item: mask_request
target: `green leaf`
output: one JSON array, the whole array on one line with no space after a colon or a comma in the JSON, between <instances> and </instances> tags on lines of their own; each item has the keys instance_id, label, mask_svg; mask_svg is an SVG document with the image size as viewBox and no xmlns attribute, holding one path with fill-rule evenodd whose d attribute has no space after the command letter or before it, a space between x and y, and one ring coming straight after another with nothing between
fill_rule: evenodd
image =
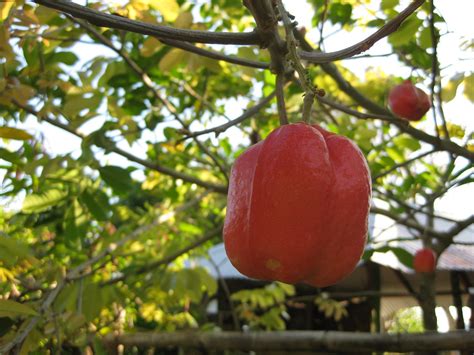
<instances>
[{"instance_id":1,"label":"green leaf","mask_svg":"<svg viewBox=\"0 0 474 355\"><path fill-rule=\"evenodd\" d=\"M8 317L13 318L17 316L35 316L39 314L32 308L30 306L13 301L9 300L0 300L0 317Z\"/></svg>"},{"instance_id":2,"label":"green leaf","mask_svg":"<svg viewBox=\"0 0 474 355\"><path fill-rule=\"evenodd\" d=\"M23 243L16 239L9 237L4 237L0 236L0 258L2 262L9 261L14 261L20 259L24 259L32 256L31 251L27 244Z\"/></svg>"},{"instance_id":3,"label":"green leaf","mask_svg":"<svg viewBox=\"0 0 474 355\"><path fill-rule=\"evenodd\" d=\"M416 151L421 148L421 145L418 140L413 138L409 136L398 136L393 139L394 144L398 147L405 148L406 148L412 151Z\"/></svg>"},{"instance_id":4,"label":"green leaf","mask_svg":"<svg viewBox=\"0 0 474 355\"><path fill-rule=\"evenodd\" d=\"M83 287L82 302L82 310L85 317L87 321L91 321L95 319L95 318L99 316L100 312L104 306L102 291L99 285L95 283L88 283ZM92 302L89 300L95 300Z\"/></svg>"},{"instance_id":5,"label":"green leaf","mask_svg":"<svg viewBox=\"0 0 474 355\"><path fill-rule=\"evenodd\" d=\"M331 5L328 13L328 17L331 21L333 24L339 23L343 25L349 23L351 19L352 11L352 5L348 4L342 4L338 2L336 2Z\"/></svg>"},{"instance_id":6,"label":"green leaf","mask_svg":"<svg viewBox=\"0 0 474 355\"><path fill-rule=\"evenodd\" d=\"M67 95L66 102L63 108L63 112L68 118L73 118L79 114L83 110L87 110L90 112L96 110L99 106L102 100L102 95L95 94L90 97L84 97L81 95ZM78 127L77 123L74 127Z\"/></svg>"},{"instance_id":7,"label":"green leaf","mask_svg":"<svg viewBox=\"0 0 474 355\"><path fill-rule=\"evenodd\" d=\"M61 202L67 197L68 193L65 191L53 189L43 193L27 195L23 203L22 212L27 213L35 213L43 211L56 205Z\"/></svg>"},{"instance_id":8,"label":"green leaf","mask_svg":"<svg viewBox=\"0 0 474 355\"><path fill-rule=\"evenodd\" d=\"M432 44L431 31L429 27L425 27L420 33L418 40L419 41L419 45L424 49L431 48L432 46Z\"/></svg>"},{"instance_id":9,"label":"green leaf","mask_svg":"<svg viewBox=\"0 0 474 355\"><path fill-rule=\"evenodd\" d=\"M202 288L207 291L208 295L210 296L214 295L217 291L217 282L207 271L207 270L201 267L194 269L197 274L198 274L200 279L201 287Z\"/></svg>"},{"instance_id":10,"label":"green leaf","mask_svg":"<svg viewBox=\"0 0 474 355\"><path fill-rule=\"evenodd\" d=\"M397 47L406 44L411 40L415 38L415 35L421 25L423 21L414 16L411 16L403 22L399 29L388 37L389 43Z\"/></svg>"},{"instance_id":11,"label":"green leaf","mask_svg":"<svg viewBox=\"0 0 474 355\"><path fill-rule=\"evenodd\" d=\"M77 55L71 52L56 52L49 55L48 55L46 59L46 63L50 65L57 63L60 63L68 65L74 65L78 60L78 59Z\"/></svg>"},{"instance_id":12,"label":"green leaf","mask_svg":"<svg viewBox=\"0 0 474 355\"><path fill-rule=\"evenodd\" d=\"M0 147L0 159L2 159L11 163L16 164L20 164L20 158L17 154L6 149Z\"/></svg>"},{"instance_id":13,"label":"green leaf","mask_svg":"<svg viewBox=\"0 0 474 355\"><path fill-rule=\"evenodd\" d=\"M179 229L183 232L191 234L201 234L202 232L201 228L198 227L194 225L184 222L183 222L179 224Z\"/></svg>"},{"instance_id":14,"label":"green leaf","mask_svg":"<svg viewBox=\"0 0 474 355\"><path fill-rule=\"evenodd\" d=\"M28 140L33 138L34 137L22 129L18 129L13 127L0 127L0 138L8 139L21 140Z\"/></svg>"},{"instance_id":15,"label":"green leaf","mask_svg":"<svg viewBox=\"0 0 474 355\"><path fill-rule=\"evenodd\" d=\"M133 181L130 176L129 171L123 168L116 166L108 165L110 166L100 167L99 172L101 177L112 189L118 193L125 193L129 191L133 184Z\"/></svg>"},{"instance_id":16,"label":"green leaf","mask_svg":"<svg viewBox=\"0 0 474 355\"><path fill-rule=\"evenodd\" d=\"M391 247L390 249L395 255L400 262L404 265L410 268L413 268L413 255L404 249L399 247Z\"/></svg>"},{"instance_id":17,"label":"green leaf","mask_svg":"<svg viewBox=\"0 0 474 355\"><path fill-rule=\"evenodd\" d=\"M399 3L399 0L382 0L380 5L382 10L391 10L395 8Z\"/></svg>"},{"instance_id":18,"label":"green leaf","mask_svg":"<svg viewBox=\"0 0 474 355\"><path fill-rule=\"evenodd\" d=\"M81 202L86 206L89 211L93 216L93 217L99 221L103 221L108 219L108 211L110 210L110 206L108 202L108 196L101 191L94 191L93 193L85 189L80 196Z\"/></svg>"}]
</instances>

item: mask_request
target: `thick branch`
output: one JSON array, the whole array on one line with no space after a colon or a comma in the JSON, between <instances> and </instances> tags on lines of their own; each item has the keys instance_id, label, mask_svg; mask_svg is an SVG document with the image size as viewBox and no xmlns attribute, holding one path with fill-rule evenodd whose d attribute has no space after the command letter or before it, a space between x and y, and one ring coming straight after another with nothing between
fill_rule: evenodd
<instances>
[{"instance_id":1,"label":"thick branch","mask_svg":"<svg viewBox=\"0 0 474 355\"><path fill-rule=\"evenodd\" d=\"M103 13L99 11L64 0L32 0L38 4L64 12L78 18L86 20L97 26L119 29L131 32L154 36L160 39L164 39L202 43L225 44L256 45L262 44L260 37L257 32L241 33L228 33L180 29L164 26L151 24L114 15Z\"/></svg>"},{"instance_id":2,"label":"thick branch","mask_svg":"<svg viewBox=\"0 0 474 355\"><path fill-rule=\"evenodd\" d=\"M125 346L158 347L162 348L169 347L187 347L211 350L274 350L291 352L296 351L336 351L345 353L367 351L383 351L400 352L436 350L474 350L474 331L460 331L445 333L397 334L378 334L347 332L327 331L250 332L225 332L176 332L172 333L164 332L147 332L117 335L111 334L105 337L104 342L110 346L121 344Z\"/></svg>"},{"instance_id":3,"label":"thick branch","mask_svg":"<svg viewBox=\"0 0 474 355\"><path fill-rule=\"evenodd\" d=\"M405 9L373 34L360 42L344 49L338 51L326 53L316 52L300 51L299 55L303 59L313 63L326 63L347 58L349 58L366 51L372 47L376 42L396 31L406 18L408 17L426 1L424 0L415 0Z\"/></svg>"},{"instance_id":4,"label":"thick branch","mask_svg":"<svg viewBox=\"0 0 474 355\"><path fill-rule=\"evenodd\" d=\"M160 39L161 42L170 46L182 49L186 51L190 52L206 57L217 60L220 60L239 65L249 67L260 69L268 69L271 65L268 63L246 59L224 54L211 50L198 47L190 43L181 41L165 39Z\"/></svg>"}]
</instances>

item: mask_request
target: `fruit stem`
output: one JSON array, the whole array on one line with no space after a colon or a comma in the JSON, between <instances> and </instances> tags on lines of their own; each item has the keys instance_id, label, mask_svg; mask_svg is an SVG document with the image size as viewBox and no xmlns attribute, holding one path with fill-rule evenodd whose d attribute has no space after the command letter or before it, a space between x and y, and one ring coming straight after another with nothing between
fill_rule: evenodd
<instances>
[{"instance_id":1,"label":"fruit stem","mask_svg":"<svg viewBox=\"0 0 474 355\"><path fill-rule=\"evenodd\" d=\"M281 126L288 124L288 119L285 104L284 94L284 90L285 78L283 74L277 74L276 83L276 89L277 105L280 123Z\"/></svg>"},{"instance_id":2,"label":"fruit stem","mask_svg":"<svg viewBox=\"0 0 474 355\"><path fill-rule=\"evenodd\" d=\"M294 29L297 23L292 21L289 14L284 7L281 0L276 0L276 2L279 14L284 25L286 36L286 42L288 51L287 58L291 65L298 74L298 77L301 88L305 91L304 97L303 118L304 122L309 122L311 111L315 96L324 96L324 90L318 89L313 83L311 77L306 69L301 62L301 59L297 51L298 43L294 35Z\"/></svg>"},{"instance_id":3,"label":"fruit stem","mask_svg":"<svg viewBox=\"0 0 474 355\"><path fill-rule=\"evenodd\" d=\"M314 92L310 91L311 92L306 92L304 96L303 107L303 121L307 123L310 123L311 113L315 95Z\"/></svg>"}]
</instances>

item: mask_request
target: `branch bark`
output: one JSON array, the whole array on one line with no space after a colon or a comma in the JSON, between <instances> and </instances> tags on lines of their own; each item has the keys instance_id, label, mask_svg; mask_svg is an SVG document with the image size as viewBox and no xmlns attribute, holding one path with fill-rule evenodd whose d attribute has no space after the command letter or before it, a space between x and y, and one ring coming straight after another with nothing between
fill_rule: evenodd
<instances>
[{"instance_id":1,"label":"branch bark","mask_svg":"<svg viewBox=\"0 0 474 355\"><path fill-rule=\"evenodd\" d=\"M98 26L119 29L131 32L154 36L160 39L176 40L181 41L203 43L224 44L257 45L261 44L261 38L257 32L239 33L214 32L172 28L172 27L151 24L114 15L103 13L99 11L64 0L33 0L35 3L69 14L74 17L86 20L93 24Z\"/></svg>"}]
</instances>

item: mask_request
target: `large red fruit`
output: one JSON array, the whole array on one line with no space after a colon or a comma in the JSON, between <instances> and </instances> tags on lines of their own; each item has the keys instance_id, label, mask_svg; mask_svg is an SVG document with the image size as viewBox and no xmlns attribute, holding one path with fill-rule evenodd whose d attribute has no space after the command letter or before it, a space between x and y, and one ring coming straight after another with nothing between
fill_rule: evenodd
<instances>
[{"instance_id":1,"label":"large red fruit","mask_svg":"<svg viewBox=\"0 0 474 355\"><path fill-rule=\"evenodd\" d=\"M431 248L422 248L415 253L413 264L415 271L421 273L426 273L433 272L436 267L436 255Z\"/></svg>"},{"instance_id":2,"label":"large red fruit","mask_svg":"<svg viewBox=\"0 0 474 355\"><path fill-rule=\"evenodd\" d=\"M275 280L291 283L302 282L321 287L336 283L353 271L363 251L366 239L371 183L368 167L360 150L347 138L330 133L317 126L299 123L283 126L273 131L266 139L251 147L238 158L233 166L229 188L227 212L224 228L224 239L227 255L234 266L242 273L252 278L267 280Z\"/></svg>"},{"instance_id":3,"label":"large red fruit","mask_svg":"<svg viewBox=\"0 0 474 355\"><path fill-rule=\"evenodd\" d=\"M399 117L412 121L417 121L421 119L431 107L431 102L429 96L423 91L415 86L409 81L405 81L405 82L392 88L389 94L388 101L391 111Z\"/></svg>"}]
</instances>

